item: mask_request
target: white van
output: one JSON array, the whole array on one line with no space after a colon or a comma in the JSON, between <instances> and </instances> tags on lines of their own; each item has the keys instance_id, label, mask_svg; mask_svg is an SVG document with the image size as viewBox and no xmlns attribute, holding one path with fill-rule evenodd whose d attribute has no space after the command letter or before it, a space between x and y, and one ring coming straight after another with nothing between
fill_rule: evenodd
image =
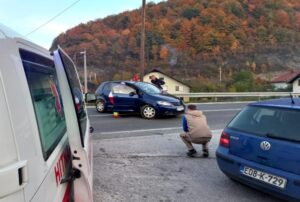
<instances>
[{"instance_id":1,"label":"white van","mask_svg":"<svg viewBox=\"0 0 300 202\"><path fill-rule=\"evenodd\" d=\"M0 29L0 157L0 202L34 201L39 202L64 202L71 201L88 202L93 201L92 186L92 147L90 134L92 129L89 122L76 69L73 63L64 51L60 48L52 53L20 37L1 24Z\"/></svg>"}]
</instances>

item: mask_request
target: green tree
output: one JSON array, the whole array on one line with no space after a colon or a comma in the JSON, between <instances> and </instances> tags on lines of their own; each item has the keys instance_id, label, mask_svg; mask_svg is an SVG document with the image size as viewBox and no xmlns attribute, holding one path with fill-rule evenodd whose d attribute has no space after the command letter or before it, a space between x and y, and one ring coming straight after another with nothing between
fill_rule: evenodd
<instances>
[{"instance_id":1,"label":"green tree","mask_svg":"<svg viewBox=\"0 0 300 202\"><path fill-rule=\"evenodd\" d=\"M182 16L190 20L195 17L198 17L200 13L198 9L194 8L188 8L184 10L182 14Z\"/></svg>"},{"instance_id":2,"label":"green tree","mask_svg":"<svg viewBox=\"0 0 300 202\"><path fill-rule=\"evenodd\" d=\"M240 18L244 17L245 15L243 8L238 4L234 2L233 4L233 2L228 4L227 5L227 11L230 12L236 16Z\"/></svg>"},{"instance_id":3,"label":"green tree","mask_svg":"<svg viewBox=\"0 0 300 202\"><path fill-rule=\"evenodd\" d=\"M238 92L249 92L254 90L255 85L255 81L253 73L252 73L248 71L240 71L242 72L238 72L233 75L233 81L229 89L233 90L233 89Z\"/></svg>"}]
</instances>

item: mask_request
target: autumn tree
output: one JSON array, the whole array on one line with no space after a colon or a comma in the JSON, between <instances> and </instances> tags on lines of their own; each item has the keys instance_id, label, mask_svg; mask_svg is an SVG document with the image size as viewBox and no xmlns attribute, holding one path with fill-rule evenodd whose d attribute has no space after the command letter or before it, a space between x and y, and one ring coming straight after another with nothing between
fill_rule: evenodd
<instances>
[{"instance_id":1,"label":"autumn tree","mask_svg":"<svg viewBox=\"0 0 300 202\"><path fill-rule=\"evenodd\" d=\"M246 70L255 73L263 73L271 71L277 66L283 69L285 65L282 55L276 64L268 64L269 59L263 56L285 52L289 55L298 55L297 48L300 41L300 1L294 0L171 0L156 3L149 3L147 8L146 23L146 58L147 68L158 67L181 78L196 81L199 75L213 82L214 77L218 72L218 65L215 60L219 61L226 60L232 63L224 66L224 75L228 77L240 70ZM88 65L102 80L128 78L123 72L138 72L140 51L141 10L137 9L80 24L59 35L53 42L51 50L55 49L59 44L74 59L79 69L84 65L78 53L86 48L88 55ZM232 90L239 90L239 84L231 85ZM214 89L211 87L206 87L202 89ZM250 61L247 66L245 61Z\"/></svg>"}]
</instances>

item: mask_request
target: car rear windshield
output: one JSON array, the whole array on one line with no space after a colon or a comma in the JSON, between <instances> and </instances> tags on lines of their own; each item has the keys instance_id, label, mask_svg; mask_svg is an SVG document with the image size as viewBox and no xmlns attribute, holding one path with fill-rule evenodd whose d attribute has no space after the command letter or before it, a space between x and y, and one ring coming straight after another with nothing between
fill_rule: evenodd
<instances>
[{"instance_id":1,"label":"car rear windshield","mask_svg":"<svg viewBox=\"0 0 300 202\"><path fill-rule=\"evenodd\" d=\"M264 136L277 139L300 142L300 110L280 108L276 107L251 106L247 106L234 118L228 126L228 128L260 136Z\"/></svg>"}]
</instances>

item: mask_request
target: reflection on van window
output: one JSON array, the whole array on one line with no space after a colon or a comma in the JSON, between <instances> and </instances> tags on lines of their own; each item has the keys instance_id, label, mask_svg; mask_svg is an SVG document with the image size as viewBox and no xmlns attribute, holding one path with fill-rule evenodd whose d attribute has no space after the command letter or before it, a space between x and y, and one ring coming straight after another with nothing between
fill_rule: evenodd
<instances>
[{"instance_id":1,"label":"reflection on van window","mask_svg":"<svg viewBox=\"0 0 300 202\"><path fill-rule=\"evenodd\" d=\"M84 145L84 138L86 131L87 120L87 116L85 106L83 95L81 89L81 84L80 84L76 68L73 63L66 54L61 51L59 51L62 60L71 89L72 94L74 103L76 109L77 117L80 129L81 135L81 142L83 147Z\"/></svg>"},{"instance_id":2,"label":"reflection on van window","mask_svg":"<svg viewBox=\"0 0 300 202\"><path fill-rule=\"evenodd\" d=\"M66 131L66 126L64 112L60 92L58 86L57 76L55 70L53 61L33 53L24 50L20 50L20 53L25 71L33 103L38 124L42 147L44 158L46 161L50 155L61 139Z\"/></svg>"}]
</instances>

